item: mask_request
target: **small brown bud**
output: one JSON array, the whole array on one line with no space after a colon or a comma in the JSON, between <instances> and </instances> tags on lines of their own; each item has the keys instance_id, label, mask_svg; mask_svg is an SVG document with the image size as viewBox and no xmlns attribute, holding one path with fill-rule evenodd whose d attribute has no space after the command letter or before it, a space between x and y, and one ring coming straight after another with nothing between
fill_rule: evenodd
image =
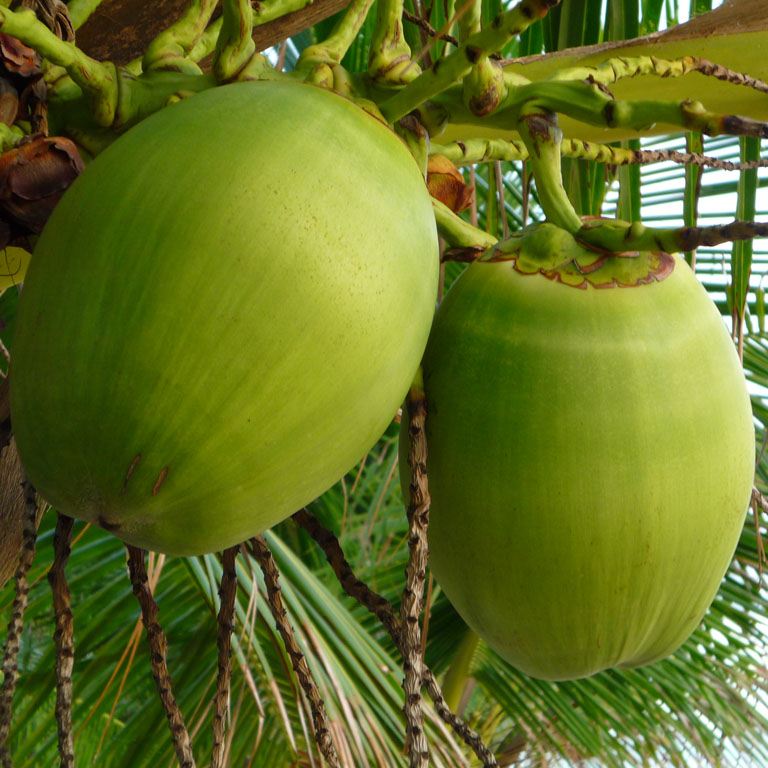
<instances>
[{"instance_id":1,"label":"small brown bud","mask_svg":"<svg viewBox=\"0 0 768 768\"><path fill-rule=\"evenodd\" d=\"M430 155L428 162L427 185L431 196L440 201L454 212L457 213L469 207L474 199L475 189L466 183L460 171L452 162L442 155Z\"/></svg>"}]
</instances>

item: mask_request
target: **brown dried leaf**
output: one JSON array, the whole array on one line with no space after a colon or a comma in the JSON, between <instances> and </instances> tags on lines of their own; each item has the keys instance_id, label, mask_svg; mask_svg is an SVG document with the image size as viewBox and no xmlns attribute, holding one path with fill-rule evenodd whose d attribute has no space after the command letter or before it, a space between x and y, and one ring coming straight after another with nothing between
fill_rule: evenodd
<instances>
[{"instance_id":1,"label":"brown dried leaf","mask_svg":"<svg viewBox=\"0 0 768 768\"><path fill-rule=\"evenodd\" d=\"M0 32L0 63L9 72L16 73L25 78L36 77L41 74L40 65L41 59L38 53L32 48L27 46L17 39L9 35Z\"/></svg>"},{"instance_id":2,"label":"brown dried leaf","mask_svg":"<svg viewBox=\"0 0 768 768\"><path fill-rule=\"evenodd\" d=\"M19 105L19 96L17 90L9 80L0 76L0 122L10 126L14 124L17 116Z\"/></svg>"},{"instance_id":3,"label":"brown dried leaf","mask_svg":"<svg viewBox=\"0 0 768 768\"><path fill-rule=\"evenodd\" d=\"M459 170L452 162L442 155L436 154L430 156L428 162L427 185L431 196L441 202L456 213L466 209L472 204L475 192L474 186L468 185Z\"/></svg>"},{"instance_id":4,"label":"brown dried leaf","mask_svg":"<svg viewBox=\"0 0 768 768\"><path fill-rule=\"evenodd\" d=\"M84 168L77 147L68 139L61 137L38 137L26 142L0 156L0 210L8 214L12 221L35 233L39 233L64 192Z\"/></svg>"}]
</instances>

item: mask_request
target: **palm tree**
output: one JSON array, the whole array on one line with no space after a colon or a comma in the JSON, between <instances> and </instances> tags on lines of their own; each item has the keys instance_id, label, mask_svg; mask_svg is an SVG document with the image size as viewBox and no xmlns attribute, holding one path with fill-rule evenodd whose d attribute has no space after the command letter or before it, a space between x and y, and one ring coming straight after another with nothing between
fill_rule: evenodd
<instances>
[{"instance_id":1,"label":"palm tree","mask_svg":"<svg viewBox=\"0 0 768 768\"><path fill-rule=\"evenodd\" d=\"M491 748L500 765L692 765L759 766L768 761L768 687L766 683L766 591L762 583L764 511L757 493L733 560L705 620L671 657L646 667L605 671L581 680L551 682L530 678L502 659L467 627L429 575L422 624L424 654L450 705ZM320 692L341 766L395 766L408 764L403 721L402 658L384 624L343 590L324 553L305 529L289 519L263 534L278 566L283 599L299 646ZM77 763L105 766L174 766L176 758L148 659L139 606L130 590L124 545L105 530L76 521L67 571L74 618L73 727ZM618 56L704 56L735 71L768 79L767 59L756 52L768 44L768 26L760 0L741 0L710 15L711 3L567 0L497 50L507 62L505 69L539 81L555 70ZM595 154L577 141L564 147L563 173L570 196L579 213L665 219L672 225L694 225L711 198L736 208L725 215L753 221L766 179L756 168L721 176L699 164L675 164L672 151L717 155L719 165L762 157L759 137L705 139L695 130L668 138L666 124L647 131L586 127L565 115L560 122L567 137L612 143L617 150L642 150L664 162L624 165L594 162ZM228 765L288 767L324 765L312 733L313 712L270 611L266 580L254 559L237 557L232 677L225 751ZM223 565L218 553L186 558L149 554L148 572L168 646L167 664L199 765L206 765L213 746L212 722L217 679L217 626ZM354 574L398 609L409 558L409 530L398 478L398 424L394 422L359 464L307 508L322 526L336 534ZM10 747L16 766L51 764L57 759L54 611L46 578L54 559L55 514L47 511L41 519L20 648ZM758 242L696 250L696 269L741 347L757 425L757 489L768 494L768 464L765 457L768 369L764 298L765 248ZM493 238L544 216L521 156L463 166L464 179L475 183L477 203L460 215ZM292 71L348 17L336 3L287 4L253 29L277 67ZM765 92L695 74L665 78L646 73L609 86L618 98L701 98L712 110L768 120ZM117 38L104 22L142 4L68 2L80 47L141 71L126 40L145 46L183 5L152 10L154 23ZM453 22L458 12L473 5L486 29L505 7L500 2L428 4L407 0L401 43L422 56L424 67L454 50L445 33L466 37L474 29ZM432 766L477 765L475 753L445 724L431 703L423 704ZM445 96L434 98L453 112L439 146L449 154L455 140L484 135L494 116L478 119ZM370 12L347 39L341 65L351 73L365 71L377 31L376 12ZM76 139L82 152L98 153L112 137L52 103L51 123ZM0 30L19 37L55 63L63 64L60 44L0 9ZM0 298L4 342L9 347L19 292L12 286ZM216 20L185 52L189 61L201 61L214 47ZM442 272L446 290L465 265L449 261ZM14 597L13 581L2 594L3 616L10 619ZM625 42L666 27L667 31L641 43ZM378 0L382 16L399 6ZM697 17L678 28L682 13ZM190 3L194 13L213 3Z\"/></svg>"}]
</instances>

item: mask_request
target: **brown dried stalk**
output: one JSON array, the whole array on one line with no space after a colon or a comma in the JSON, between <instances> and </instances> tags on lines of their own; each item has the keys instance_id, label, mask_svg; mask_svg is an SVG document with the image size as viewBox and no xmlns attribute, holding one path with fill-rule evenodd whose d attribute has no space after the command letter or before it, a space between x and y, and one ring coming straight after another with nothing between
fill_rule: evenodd
<instances>
[{"instance_id":1,"label":"brown dried stalk","mask_svg":"<svg viewBox=\"0 0 768 768\"><path fill-rule=\"evenodd\" d=\"M25 476L22 484L24 493L25 507L23 518L23 530L22 547L15 576L16 584L16 591L9 623L2 666L3 682L0 692L0 762L4 768L11 768L12 760L8 744L12 717L12 702L18 677L18 656L24 616L28 601L29 587L27 575L35 554L38 519L38 505L34 488Z\"/></svg>"},{"instance_id":2,"label":"brown dried stalk","mask_svg":"<svg viewBox=\"0 0 768 768\"><path fill-rule=\"evenodd\" d=\"M378 618L387 630L401 655L403 654L402 631L402 623L387 600L358 579L345 557L337 537L321 523L304 507L293 515L293 520L311 536L323 550L329 563L346 593L356 600ZM478 735L447 707L439 685L428 667L423 665L423 682L439 716L473 749L485 768L495 768L497 763L493 754Z\"/></svg>"},{"instance_id":3,"label":"brown dried stalk","mask_svg":"<svg viewBox=\"0 0 768 768\"><path fill-rule=\"evenodd\" d=\"M167 665L167 640L158 622L158 608L148 584L148 579L144 559L144 550L127 544L128 554L128 565L134 593L137 597L141 606L143 623L146 629L153 675L169 724L177 757L181 768L195 768L195 762L187 729L181 712L172 691L172 684Z\"/></svg>"},{"instance_id":4,"label":"brown dried stalk","mask_svg":"<svg viewBox=\"0 0 768 768\"><path fill-rule=\"evenodd\" d=\"M58 745L61 768L74 768L74 743L72 725L72 673L74 661L73 615L71 609L71 597L65 574L65 568L69 557L74 521L71 517L59 514L53 540L54 558L48 578L52 591L55 616L55 625L54 638L56 649L56 662L55 666L57 689L55 712L58 729Z\"/></svg>"},{"instance_id":5,"label":"brown dried stalk","mask_svg":"<svg viewBox=\"0 0 768 768\"><path fill-rule=\"evenodd\" d=\"M224 768L225 757L226 717L230 692L231 676L231 640L234 627L234 612L237 587L237 576L235 566L235 560L240 546L235 546L224 551L222 558L222 577L219 591L220 605L218 616L218 671L217 690L214 701L213 742L211 768Z\"/></svg>"},{"instance_id":6,"label":"brown dried stalk","mask_svg":"<svg viewBox=\"0 0 768 768\"><path fill-rule=\"evenodd\" d=\"M404 679L406 730L410 752L410 768L427 768L429 759L428 746L423 726L423 712L421 704L421 690L423 679L423 660L421 652L421 631L419 619L422 608L428 552L426 535L429 518L430 499L428 490L426 469L427 449L424 427L426 418L426 400L422 385L416 382L408 392L407 405L410 444L408 459L411 475L409 490L410 497L407 512L409 527L409 560L406 570L406 583L401 603L401 609Z\"/></svg>"},{"instance_id":7,"label":"brown dried stalk","mask_svg":"<svg viewBox=\"0 0 768 768\"><path fill-rule=\"evenodd\" d=\"M432 39L430 43L437 39L443 39L457 47L459 46L458 40L452 35L439 31L432 27L426 19L411 13L407 10L403 10L403 19L420 27Z\"/></svg>"},{"instance_id":8,"label":"brown dried stalk","mask_svg":"<svg viewBox=\"0 0 768 768\"><path fill-rule=\"evenodd\" d=\"M268 600L272 614L302 689L310 702L315 740L321 752L332 768L341 768L335 745L332 739L326 709L318 689L309 669L304 655L297 642L283 603L277 566L263 536L259 535L249 540L250 550L259 564L264 575Z\"/></svg>"}]
</instances>

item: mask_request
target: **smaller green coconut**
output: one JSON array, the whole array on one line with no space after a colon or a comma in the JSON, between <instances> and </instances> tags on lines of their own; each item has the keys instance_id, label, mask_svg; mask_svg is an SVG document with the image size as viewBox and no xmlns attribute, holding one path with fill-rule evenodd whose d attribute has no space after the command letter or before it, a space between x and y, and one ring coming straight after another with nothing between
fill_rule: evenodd
<instances>
[{"instance_id":1,"label":"smaller green coconut","mask_svg":"<svg viewBox=\"0 0 768 768\"><path fill-rule=\"evenodd\" d=\"M430 566L448 597L466 622L506 660L533 676L557 680L587 676L606 668L645 665L673 653L695 629L711 602L730 562L742 528L753 482L754 434L750 403L740 363L720 315L684 260L663 253L597 254L578 245L570 235L546 223L498 245L460 277L439 307L423 362L427 401L428 479L432 502L429 534Z\"/></svg>"},{"instance_id":2,"label":"smaller green coconut","mask_svg":"<svg viewBox=\"0 0 768 768\"><path fill-rule=\"evenodd\" d=\"M357 462L391 422L419 364L434 311L438 272L437 239L429 195L418 167L403 143L388 127L345 98L310 85L281 82L250 82L215 88L168 107L136 126L101 154L67 192L43 231L24 284L12 349L11 417L22 461L36 489L61 512L99 524L131 544L172 554L197 554L229 547L272 526L326 490Z\"/></svg>"}]
</instances>

